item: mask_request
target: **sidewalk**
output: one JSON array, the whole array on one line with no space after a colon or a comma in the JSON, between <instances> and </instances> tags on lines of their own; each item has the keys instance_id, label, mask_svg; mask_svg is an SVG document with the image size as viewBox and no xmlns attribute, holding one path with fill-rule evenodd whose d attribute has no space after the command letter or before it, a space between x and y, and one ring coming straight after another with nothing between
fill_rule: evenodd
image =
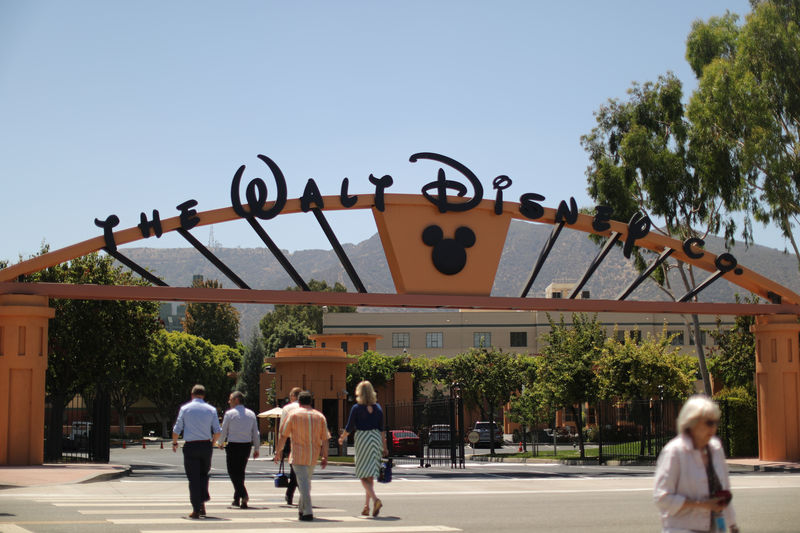
<instances>
[{"instance_id":1,"label":"sidewalk","mask_svg":"<svg viewBox=\"0 0 800 533\"><path fill-rule=\"evenodd\" d=\"M60 484L83 483L108 480L123 476L129 475L132 467L125 465L101 464L45 464L32 466L6 466L0 467L0 489Z\"/></svg>"}]
</instances>

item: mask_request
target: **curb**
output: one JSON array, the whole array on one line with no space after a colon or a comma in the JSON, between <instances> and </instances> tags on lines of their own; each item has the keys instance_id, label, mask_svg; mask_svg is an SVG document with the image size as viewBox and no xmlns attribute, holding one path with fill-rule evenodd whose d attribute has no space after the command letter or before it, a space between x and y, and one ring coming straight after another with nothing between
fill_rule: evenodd
<instances>
[{"instance_id":1,"label":"curb","mask_svg":"<svg viewBox=\"0 0 800 533\"><path fill-rule=\"evenodd\" d=\"M128 465L117 471L98 474L90 475L83 479L75 482L81 484L89 483L106 481L131 475L132 471L132 467Z\"/></svg>"}]
</instances>

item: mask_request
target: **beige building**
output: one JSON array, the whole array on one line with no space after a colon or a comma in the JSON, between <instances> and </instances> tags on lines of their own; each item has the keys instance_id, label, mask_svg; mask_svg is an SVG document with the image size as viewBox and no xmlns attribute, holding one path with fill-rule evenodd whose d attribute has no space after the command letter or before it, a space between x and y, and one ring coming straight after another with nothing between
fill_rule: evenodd
<instances>
[{"instance_id":1,"label":"beige building","mask_svg":"<svg viewBox=\"0 0 800 533\"><path fill-rule=\"evenodd\" d=\"M535 311L510 311L455 310L447 311L389 312L328 313L324 315L323 330L324 334L362 334L379 335L375 350L388 355L411 354L432 357L444 356L451 357L470 349L491 346L510 352L534 354L541 352L544 347L543 337L551 330L547 312ZM669 335L677 334L672 343L685 353L695 355L694 336L690 327L690 316L671 314L598 313L598 320L604 325L609 336L615 333L621 338L627 331L644 338L649 335L660 335L665 326ZM706 332L717 329L717 316L700 316L701 339L705 347L713 346L713 338ZM547 289L547 298L568 297L571 284L552 283ZM550 313L557 323L563 316L566 324L571 323L572 313ZM735 316L721 316L722 328L733 327Z\"/></svg>"}]
</instances>

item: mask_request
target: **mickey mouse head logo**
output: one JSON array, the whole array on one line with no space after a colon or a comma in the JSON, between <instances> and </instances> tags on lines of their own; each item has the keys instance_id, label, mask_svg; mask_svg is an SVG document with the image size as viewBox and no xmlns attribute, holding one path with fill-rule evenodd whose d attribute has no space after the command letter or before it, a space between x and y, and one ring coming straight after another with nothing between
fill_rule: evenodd
<instances>
[{"instance_id":1,"label":"mickey mouse head logo","mask_svg":"<svg viewBox=\"0 0 800 533\"><path fill-rule=\"evenodd\" d=\"M437 225L430 225L422 232L422 240L427 245L433 247L432 256L434 265L439 272L448 275L453 275L458 273L465 267L467 259L466 248L472 247L476 240L475 234L470 228L462 226L455 230L454 238L444 238L442 229Z\"/></svg>"}]
</instances>

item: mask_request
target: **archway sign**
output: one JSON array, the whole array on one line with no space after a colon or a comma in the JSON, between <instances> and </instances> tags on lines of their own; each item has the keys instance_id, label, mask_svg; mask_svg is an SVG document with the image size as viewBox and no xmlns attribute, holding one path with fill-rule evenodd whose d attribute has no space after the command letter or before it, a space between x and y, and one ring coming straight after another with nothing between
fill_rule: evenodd
<instances>
[{"instance_id":1,"label":"archway sign","mask_svg":"<svg viewBox=\"0 0 800 533\"><path fill-rule=\"evenodd\" d=\"M798 352L800 295L741 265L731 253L714 254L704 249L703 239L674 240L653 230L650 218L638 213L627 222L615 220L608 206L596 206L593 214L581 214L574 198L559 201L556 208L544 207L545 196L532 191L521 191L516 202L505 200L511 194L512 178L501 174L484 183L465 165L444 155L424 151L410 156L410 163L435 167L435 178L422 187L421 195L390 194L393 177L369 175L371 194L352 194L348 178L343 178L338 195L324 196L313 179L308 179L301 197L288 200L286 180L278 164L264 154L258 157L272 176L268 181L255 177L245 183L245 164L237 169L230 184L230 207L198 212L198 201L189 199L176 206L176 215L163 219L157 210L139 213L139 224L119 230L120 218L114 214L95 219L100 236L0 269L0 390L10 390L11 379L19 379L21 355L35 343L25 341L30 332L13 317L37 318L38 345L46 344L46 297L90 299L131 299L169 301L498 309L530 309L571 312L676 313L757 315L757 384L759 399L759 436L762 459L800 458L800 356ZM351 293L313 292L274 242L259 221L299 212L314 214L357 292ZM302 291L254 290L190 233L193 228L243 219L250 225ZM119 251L121 245L160 236L175 230L230 279L237 289L171 287ZM396 290L393 294L369 294L324 215L326 211L371 208ZM567 299L529 298L528 293L564 227L605 237L605 244ZM490 295L511 218L553 226L519 297L494 297ZM20 277L101 249L154 284L148 287L18 283ZM648 269L610 301L575 298L618 241L627 259L636 245L659 254ZM625 300L669 256L709 272L708 277L675 302L633 301ZM692 301L703 290L721 277L766 300L764 304L708 303ZM8 464L9 444L5 440L8 416L0 424L0 464ZM10 409L7 399L0 399L0 417ZM44 395L43 377L41 388L33 393ZM21 366L33 370L33 363Z\"/></svg>"}]
</instances>

